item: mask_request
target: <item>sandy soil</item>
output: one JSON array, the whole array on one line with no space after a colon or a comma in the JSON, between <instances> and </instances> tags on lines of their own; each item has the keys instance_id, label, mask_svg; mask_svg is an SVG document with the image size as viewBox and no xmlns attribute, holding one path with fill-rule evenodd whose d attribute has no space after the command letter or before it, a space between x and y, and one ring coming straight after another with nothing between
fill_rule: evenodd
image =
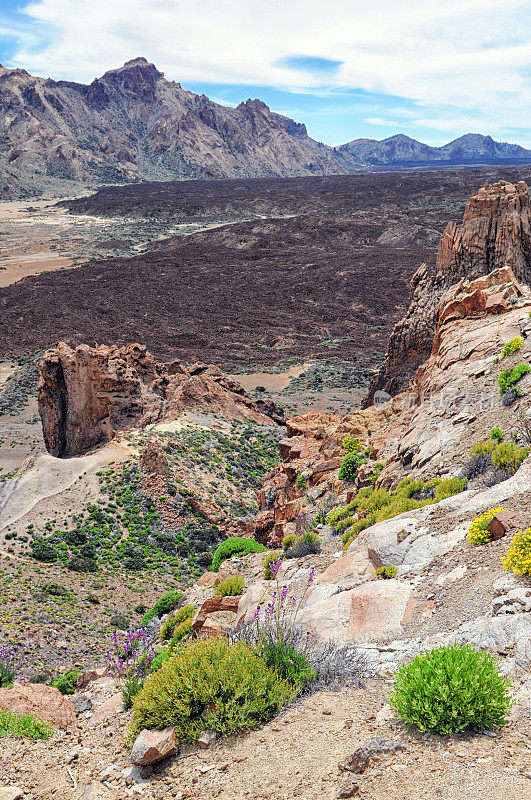
<instances>
[{"instance_id":1,"label":"sandy soil","mask_svg":"<svg viewBox=\"0 0 531 800\"><path fill-rule=\"evenodd\" d=\"M256 732L222 741L205 751L193 748L159 765L151 780L126 788L129 750L122 739L130 715L119 711L119 700L109 679L102 679L89 692L94 708L80 717L76 728L45 743L8 741L0 754L0 777L12 781L25 790L27 800L78 800L87 786L91 786L89 797L117 800L141 795L145 800L180 798L235 800L334 800L347 782L359 784L359 797L369 800L453 800L460 795L468 800L522 800L529 796L530 784L529 760L531 727L529 719L516 717L508 728L493 735L464 735L451 738L422 736L406 730L402 724L393 720L377 725L376 714L386 702L388 685L369 682L365 688L313 694ZM341 771L338 764L377 735L400 743L401 749L372 762L362 775ZM71 777L66 769L69 760Z\"/></svg>"},{"instance_id":2,"label":"sandy soil","mask_svg":"<svg viewBox=\"0 0 531 800\"><path fill-rule=\"evenodd\" d=\"M3 269L0 269L0 287L5 287L21 279L30 275L36 275L42 272L55 270L72 266L72 260L62 256L57 256L54 252L42 252L20 256L15 256L2 259L0 264Z\"/></svg>"}]
</instances>

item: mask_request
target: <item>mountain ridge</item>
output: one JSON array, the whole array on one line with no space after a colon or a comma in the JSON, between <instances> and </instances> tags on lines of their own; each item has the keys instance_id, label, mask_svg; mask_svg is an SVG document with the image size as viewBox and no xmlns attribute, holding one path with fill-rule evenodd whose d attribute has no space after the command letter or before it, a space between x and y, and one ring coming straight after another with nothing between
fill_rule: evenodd
<instances>
[{"instance_id":1,"label":"mountain ridge","mask_svg":"<svg viewBox=\"0 0 531 800\"><path fill-rule=\"evenodd\" d=\"M260 99L248 99L232 109L183 88L179 82L168 81L155 65L140 56L86 84L31 76L26 70L0 67L0 197L36 195L47 182L110 183L150 180L274 177L343 174L366 170L455 165L531 162L531 151L513 144L495 142L490 136L469 133L437 149L399 133L384 140L358 139L333 148L310 137L305 125L273 111Z\"/></svg>"}]
</instances>

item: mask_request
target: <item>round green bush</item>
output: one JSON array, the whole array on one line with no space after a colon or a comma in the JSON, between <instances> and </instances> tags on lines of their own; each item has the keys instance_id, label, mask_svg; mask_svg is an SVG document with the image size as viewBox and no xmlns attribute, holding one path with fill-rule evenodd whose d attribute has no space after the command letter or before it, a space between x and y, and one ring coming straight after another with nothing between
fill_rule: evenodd
<instances>
[{"instance_id":1,"label":"round green bush","mask_svg":"<svg viewBox=\"0 0 531 800\"><path fill-rule=\"evenodd\" d=\"M389 701L399 716L422 731L429 731L441 734L451 734L470 729L488 728L494 725L503 726L512 702L508 693L510 681L499 674L496 662L490 653L478 651L468 644L463 646L443 646L417 656L411 663L403 665L398 671L394 688Z\"/></svg>"},{"instance_id":2,"label":"round green bush","mask_svg":"<svg viewBox=\"0 0 531 800\"><path fill-rule=\"evenodd\" d=\"M264 662L254 650L243 642L231 644L224 638L212 638L205 640L196 640L186 644L157 671L149 677L133 701L132 736L136 735L143 729L160 729L174 725L179 742L194 741L203 730L207 729L223 734L231 734L257 727L277 714L287 702L294 697L296 690L293 685L281 679L276 671L268 669Z\"/></svg>"},{"instance_id":3,"label":"round green bush","mask_svg":"<svg viewBox=\"0 0 531 800\"><path fill-rule=\"evenodd\" d=\"M244 555L255 552L262 552L266 550L265 546L253 539L241 537L229 537L219 545L215 551L212 562L212 571L218 571L223 561L230 558L235 555Z\"/></svg>"}]
</instances>

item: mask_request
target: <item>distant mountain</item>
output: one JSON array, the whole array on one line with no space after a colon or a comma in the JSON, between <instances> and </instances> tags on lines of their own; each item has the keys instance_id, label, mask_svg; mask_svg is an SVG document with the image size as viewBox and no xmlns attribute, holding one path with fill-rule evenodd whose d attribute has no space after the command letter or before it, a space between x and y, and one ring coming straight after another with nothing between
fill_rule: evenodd
<instances>
[{"instance_id":1,"label":"distant mountain","mask_svg":"<svg viewBox=\"0 0 531 800\"><path fill-rule=\"evenodd\" d=\"M46 190L66 194L74 181L82 184L169 179L295 176L340 174L373 169L401 169L427 166L513 163L531 162L531 152L517 145L499 143L478 134L469 134L437 149L400 134L384 140L358 139L334 149L309 137L305 125L271 111L260 99L248 100L234 108L225 107L204 96L183 89L179 83L166 80L161 72L144 58L137 58L93 81L90 85L33 77L24 70L0 68L0 198L32 196Z\"/></svg>"},{"instance_id":2,"label":"distant mountain","mask_svg":"<svg viewBox=\"0 0 531 800\"><path fill-rule=\"evenodd\" d=\"M467 134L441 147L431 147L401 133L380 141L372 139L357 139L336 148L336 152L344 165L349 171L363 167L403 166L415 167L442 164L459 166L529 163L531 159L531 151L515 144L495 142L491 137L478 134Z\"/></svg>"},{"instance_id":3,"label":"distant mountain","mask_svg":"<svg viewBox=\"0 0 531 800\"><path fill-rule=\"evenodd\" d=\"M34 178L102 182L144 179L247 177L333 174L347 171L339 161L333 149L310 138L304 125L273 112L260 100L248 100L235 108L225 107L184 89L178 83L167 81L154 65L143 58L137 58L95 80L89 85L33 77L21 69L11 70L0 67L0 170L5 186L17 178L19 187L30 186Z\"/></svg>"}]
</instances>

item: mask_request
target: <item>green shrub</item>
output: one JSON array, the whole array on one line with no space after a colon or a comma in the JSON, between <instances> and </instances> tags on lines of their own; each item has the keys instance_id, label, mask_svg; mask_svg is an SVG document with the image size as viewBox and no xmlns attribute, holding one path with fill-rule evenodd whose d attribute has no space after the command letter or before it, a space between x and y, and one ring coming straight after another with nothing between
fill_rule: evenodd
<instances>
[{"instance_id":1,"label":"green shrub","mask_svg":"<svg viewBox=\"0 0 531 800\"><path fill-rule=\"evenodd\" d=\"M501 428L497 427L496 427L491 430L490 435L491 439L495 441L496 443L500 443L502 441L504 434Z\"/></svg>"},{"instance_id":2,"label":"green shrub","mask_svg":"<svg viewBox=\"0 0 531 800\"><path fill-rule=\"evenodd\" d=\"M93 573L98 572L98 565L95 559L89 557L79 556L74 556L67 561L67 566L70 570L81 573Z\"/></svg>"},{"instance_id":3,"label":"green shrub","mask_svg":"<svg viewBox=\"0 0 531 800\"><path fill-rule=\"evenodd\" d=\"M395 491L365 487L359 490L354 498L347 506L333 509L327 516L327 523L334 525L336 531L345 530L343 540L346 545L362 530L374 524L391 518L408 511L423 507L459 493L467 487L467 478L436 479L426 482L407 478L400 481ZM357 522L352 515L355 511L360 518ZM494 448L495 443L491 442Z\"/></svg>"},{"instance_id":4,"label":"green shrub","mask_svg":"<svg viewBox=\"0 0 531 800\"><path fill-rule=\"evenodd\" d=\"M392 565L385 565L377 568L375 572L377 577L383 579L391 579L396 577L397 571L396 566Z\"/></svg>"},{"instance_id":5,"label":"green shrub","mask_svg":"<svg viewBox=\"0 0 531 800\"><path fill-rule=\"evenodd\" d=\"M512 340L505 344L500 353L499 358L503 358L512 354L516 352L522 348L524 341L522 337L516 335Z\"/></svg>"},{"instance_id":6,"label":"green shrub","mask_svg":"<svg viewBox=\"0 0 531 800\"><path fill-rule=\"evenodd\" d=\"M442 500L466 490L468 482L466 478L461 478L454 477L441 481L435 488L434 500L436 503Z\"/></svg>"},{"instance_id":7,"label":"green shrub","mask_svg":"<svg viewBox=\"0 0 531 800\"><path fill-rule=\"evenodd\" d=\"M177 607L183 595L183 593L174 589L171 589L166 592L155 602L154 606L143 615L141 622L141 627L145 627L155 616L160 618Z\"/></svg>"},{"instance_id":8,"label":"green shrub","mask_svg":"<svg viewBox=\"0 0 531 800\"><path fill-rule=\"evenodd\" d=\"M188 642L156 672L149 677L133 702L132 737L144 729L159 729L174 725L179 742L194 741L203 730L208 729L225 735L255 728L275 716L295 694L294 685L280 679L278 673L268 668L258 654L245 643L230 644L224 637Z\"/></svg>"},{"instance_id":9,"label":"green shrub","mask_svg":"<svg viewBox=\"0 0 531 800\"><path fill-rule=\"evenodd\" d=\"M490 455L496 446L496 441L490 439L485 441L477 443L470 449L469 454L471 458L477 455Z\"/></svg>"},{"instance_id":10,"label":"green shrub","mask_svg":"<svg viewBox=\"0 0 531 800\"><path fill-rule=\"evenodd\" d=\"M161 643L171 638L183 622L194 617L197 608L192 604L186 604L179 609L175 614L167 618L161 627L159 638Z\"/></svg>"},{"instance_id":11,"label":"green shrub","mask_svg":"<svg viewBox=\"0 0 531 800\"><path fill-rule=\"evenodd\" d=\"M274 551L267 554L265 558L264 563L262 577L266 580L270 580L274 579L275 575L270 568L270 564L277 561L281 557L281 553L277 551ZM293 536L292 541L294 541L296 537L293 535L289 536ZM284 546L284 541L282 542L283 546Z\"/></svg>"},{"instance_id":12,"label":"green shrub","mask_svg":"<svg viewBox=\"0 0 531 800\"><path fill-rule=\"evenodd\" d=\"M66 598L70 596L70 591L66 588L54 582L43 584L42 589L43 593L47 594L53 597L57 597Z\"/></svg>"},{"instance_id":13,"label":"green shrub","mask_svg":"<svg viewBox=\"0 0 531 800\"><path fill-rule=\"evenodd\" d=\"M503 369L498 379L498 382L501 394L505 394L510 389L514 387L523 377L527 373L531 371L531 367L528 364L522 363L512 369L508 368Z\"/></svg>"},{"instance_id":14,"label":"green shrub","mask_svg":"<svg viewBox=\"0 0 531 800\"><path fill-rule=\"evenodd\" d=\"M81 669L73 668L58 678L52 685L60 691L64 695L73 695L76 689L76 682L78 677L81 673Z\"/></svg>"},{"instance_id":15,"label":"green shrub","mask_svg":"<svg viewBox=\"0 0 531 800\"><path fill-rule=\"evenodd\" d=\"M51 542L41 538L35 538L30 542L31 556L35 559L42 562L51 563L57 561L57 553L55 548Z\"/></svg>"},{"instance_id":16,"label":"green shrub","mask_svg":"<svg viewBox=\"0 0 531 800\"><path fill-rule=\"evenodd\" d=\"M505 570L521 575L531 575L531 527L526 530L516 533L512 538L511 543L506 555L501 561Z\"/></svg>"},{"instance_id":17,"label":"green shrub","mask_svg":"<svg viewBox=\"0 0 531 800\"><path fill-rule=\"evenodd\" d=\"M195 614L194 610L194 615L190 616L179 623L175 630L170 642L170 650L174 651L173 650L179 643L187 638L192 633L193 627L193 617Z\"/></svg>"},{"instance_id":18,"label":"green shrub","mask_svg":"<svg viewBox=\"0 0 531 800\"><path fill-rule=\"evenodd\" d=\"M520 447L514 443L510 442L502 442L496 446L491 455L492 464L497 468L507 470L510 474L514 474L520 467L524 459L528 456L531 451L531 447Z\"/></svg>"},{"instance_id":19,"label":"green shrub","mask_svg":"<svg viewBox=\"0 0 531 800\"><path fill-rule=\"evenodd\" d=\"M441 734L453 734L469 729L489 728L494 725L504 726L512 702L508 693L510 682L499 674L495 660L489 653L477 651L470 644L462 646L456 645L440 647L418 656L410 663L401 667L398 671L390 703L399 716L422 731L432 731Z\"/></svg>"},{"instance_id":20,"label":"green shrub","mask_svg":"<svg viewBox=\"0 0 531 800\"><path fill-rule=\"evenodd\" d=\"M299 652L293 647L287 644L282 640L275 642L269 640L262 643L258 651L265 663L267 667L277 672L281 679L290 683L298 689L309 681L314 680L317 676L317 672L309 666L308 660L304 654Z\"/></svg>"},{"instance_id":21,"label":"green shrub","mask_svg":"<svg viewBox=\"0 0 531 800\"><path fill-rule=\"evenodd\" d=\"M227 596L237 596L241 594L245 586L245 581L243 577L239 575L232 575L223 580L215 589L216 595Z\"/></svg>"},{"instance_id":22,"label":"green shrub","mask_svg":"<svg viewBox=\"0 0 531 800\"><path fill-rule=\"evenodd\" d=\"M296 535L292 533L293 534L288 534L283 538L282 543L282 547L285 553L289 548L290 548L296 539Z\"/></svg>"},{"instance_id":23,"label":"green shrub","mask_svg":"<svg viewBox=\"0 0 531 800\"><path fill-rule=\"evenodd\" d=\"M223 561L237 555L239 556L251 553L262 552L266 550L265 546L253 539L241 537L230 537L221 543L215 550L212 562L211 570L217 572Z\"/></svg>"},{"instance_id":24,"label":"green shrub","mask_svg":"<svg viewBox=\"0 0 531 800\"><path fill-rule=\"evenodd\" d=\"M320 553L321 545L318 535L313 531L307 531L295 539L295 540L285 553L285 558L301 558L307 555Z\"/></svg>"},{"instance_id":25,"label":"green shrub","mask_svg":"<svg viewBox=\"0 0 531 800\"><path fill-rule=\"evenodd\" d=\"M26 738L34 740L39 739L48 740L53 732L52 727L46 722L38 719L30 714L20 714L8 711L0 710L0 738L6 736L11 736L19 738Z\"/></svg>"},{"instance_id":26,"label":"green shrub","mask_svg":"<svg viewBox=\"0 0 531 800\"><path fill-rule=\"evenodd\" d=\"M356 452L347 452L347 454L344 458L340 468L338 476L339 480L350 482L354 481L356 479L359 467L368 460L368 450Z\"/></svg>"},{"instance_id":27,"label":"green shrub","mask_svg":"<svg viewBox=\"0 0 531 800\"><path fill-rule=\"evenodd\" d=\"M350 542L359 535L360 532L371 526L371 517L365 517L360 520L356 522L346 529L343 534L342 539L342 543Z\"/></svg>"}]
</instances>

